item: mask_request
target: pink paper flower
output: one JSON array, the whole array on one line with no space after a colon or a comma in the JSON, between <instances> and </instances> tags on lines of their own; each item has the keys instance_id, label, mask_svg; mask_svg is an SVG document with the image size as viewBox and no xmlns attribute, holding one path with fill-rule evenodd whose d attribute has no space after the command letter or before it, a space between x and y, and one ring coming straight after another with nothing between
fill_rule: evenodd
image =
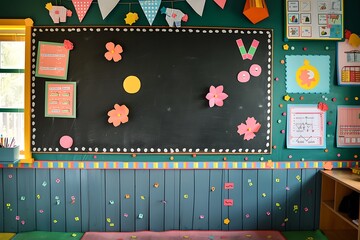
<instances>
[{"instance_id":1,"label":"pink paper flower","mask_svg":"<svg viewBox=\"0 0 360 240\"><path fill-rule=\"evenodd\" d=\"M328 105L326 103L320 102L319 101L317 108L321 110L322 111L326 112L328 109Z\"/></svg>"},{"instance_id":2,"label":"pink paper flower","mask_svg":"<svg viewBox=\"0 0 360 240\"><path fill-rule=\"evenodd\" d=\"M72 42L68 40L64 40L64 44L63 42L65 48L69 50L73 50L74 47Z\"/></svg>"},{"instance_id":3,"label":"pink paper flower","mask_svg":"<svg viewBox=\"0 0 360 240\"><path fill-rule=\"evenodd\" d=\"M125 105L121 105L115 104L113 109L108 112L109 119L108 117L108 122L113 124L116 127L120 125L121 123L125 123L128 122L128 118L129 110Z\"/></svg>"},{"instance_id":4,"label":"pink paper flower","mask_svg":"<svg viewBox=\"0 0 360 240\"><path fill-rule=\"evenodd\" d=\"M115 46L116 45L112 42L108 42L105 46L108 51L104 54L105 58L109 61L114 60L112 61L117 62L121 60L122 58L120 54L121 52L122 54L123 50L122 46L118 44Z\"/></svg>"},{"instance_id":5,"label":"pink paper flower","mask_svg":"<svg viewBox=\"0 0 360 240\"><path fill-rule=\"evenodd\" d=\"M217 87L212 86L210 87L209 92L206 96L206 99L210 100L209 101L209 106L212 107L215 105L220 107L223 106L223 100L225 100L228 96L227 94L223 92L224 87L221 85Z\"/></svg>"},{"instance_id":6,"label":"pink paper flower","mask_svg":"<svg viewBox=\"0 0 360 240\"><path fill-rule=\"evenodd\" d=\"M261 126L261 124L257 123L255 118L253 117L249 118L249 116L246 121L246 124L240 123L242 124L238 125L238 130L237 132L241 135L245 134L244 135L244 140L250 140L254 138L256 136L255 133L258 132Z\"/></svg>"}]
</instances>

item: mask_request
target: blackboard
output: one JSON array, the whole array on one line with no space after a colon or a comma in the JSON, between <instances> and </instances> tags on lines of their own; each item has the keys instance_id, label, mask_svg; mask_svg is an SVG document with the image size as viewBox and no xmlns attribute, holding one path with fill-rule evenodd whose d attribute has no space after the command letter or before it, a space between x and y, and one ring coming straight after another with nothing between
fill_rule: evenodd
<instances>
[{"instance_id":1,"label":"blackboard","mask_svg":"<svg viewBox=\"0 0 360 240\"><path fill-rule=\"evenodd\" d=\"M271 145L272 65L273 32L267 29L203 28L111 27L33 27L32 32L32 69L31 110L32 152L54 152L155 153L270 153ZM74 43L74 49L70 53L67 79L63 82L76 82L76 118L67 118L45 117L45 83L56 80L35 76L38 41L62 43L65 39ZM108 113L116 103L120 105L125 104L129 109L129 121L116 127L108 123ZM237 131L237 126L245 122L248 117L254 117L261 126L254 139L246 140ZM224 85L224 91L228 96L222 107L209 107L209 102L205 97L209 91L209 87ZM113 42L123 47L122 58L119 62L107 61L104 56L106 42ZM141 90L135 94L128 94L123 88L123 80L130 75L137 76L141 82ZM243 83L238 81L238 72L247 71L254 64L258 64L263 71L256 77L251 76L249 82ZM250 51L250 47L254 39L260 42L252 59L243 59L237 44L237 39L242 39L246 51ZM65 149L60 146L59 139L65 135L70 136L74 142L71 147Z\"/></svg>"}]
</instances>

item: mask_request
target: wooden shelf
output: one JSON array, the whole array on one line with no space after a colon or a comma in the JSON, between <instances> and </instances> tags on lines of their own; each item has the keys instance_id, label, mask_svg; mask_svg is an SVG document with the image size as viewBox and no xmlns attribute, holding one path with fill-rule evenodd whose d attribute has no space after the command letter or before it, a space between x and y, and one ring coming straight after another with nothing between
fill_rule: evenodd
<instances>
[{"instance_id":1,"label":"wooden shelf","mask_svg":"<svg viewBox=\"0 0 360 240\"><path fill-rule=\"evenodd\" d=\"M342 199L354 191L360 193L360 176L352 173L351 170L331 170L333 171L324 170L322 173L321 207L320 210L320 228L330 240L360 240L360 228L349 218L347 214L338 211Z\"/></svg>"}]
</instances>

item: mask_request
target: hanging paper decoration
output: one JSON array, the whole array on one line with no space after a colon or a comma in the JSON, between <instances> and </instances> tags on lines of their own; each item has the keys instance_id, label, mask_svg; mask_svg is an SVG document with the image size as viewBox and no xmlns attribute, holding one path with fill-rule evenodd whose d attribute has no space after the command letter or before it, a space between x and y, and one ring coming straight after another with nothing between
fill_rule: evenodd
<instances>
[{"instance_id":1,"label":"hanging paper decoration","mask_svg":"<svg viewBox=\"0 0 360 240\"><path fill-rule=\"evenodd\" d=\"M53 6L51 3L47 3L45 6L45 7L49 12L49 14L52 19L54 23L65 22L66 22L66 17L70 17L72 16L72 12L64 7L62 6Z\"/></svg>"},{"instance_id":2,"label":"hanging paper decoration","mask_svg":"<svg viewBox=\"0 0 360 240\"><path fill-rule=\"evenodd\" d=\"M186 0L186 1L194 10L198 15L202 16L205 4L205 1L207 0Z\"/></svg>"},{"instance_id":3,"label":"hanging paper decoration","mask_svg":"<svg viewBox=\"0 0 360 240\"><path fill-rule=\"evenodd\" d=\"M161 0L139 0L139 2L150 25L152 25L153 22L155 18L161 3Z\"/></svg>"},{"instance_id":4,"label":"hanging paper decoration","mask_svg":"<svg viewBox=\"0 0 360 240\"><path fill-rule=\"evenodd\" d=\"M187 22L188 20L188 15L177 9L161 7L161 14L166 14L166 16L165 18L169 26L172 27L175 25L177 27L181 27L181 21Z\"/></svg>"},{"instance_id":5,"label":"hanging paper decoration","mask_svg":"<svg viewBox=\"0 0 360 240\"><path fill-rule=\"evenodd\" d=\"M82 22L82 21L86 14L93 0L72 0L72 2L77 13L79 21Z\"/></svg>"},{"instance_id":6,"label":"hanging paper decoration","mask_svg":"<svg viewBox=\"0 0 360 240\"><path fill-rule=\"evenodd\" d=\"M223 9L224 9L225 3L226 5L226 0L214 0L214 1L217 5Z\"/></svg>"},{"instance_id":7,"label":"hanging paper decoration","mask_svg":"<svg viewBox=\"0 0 360 240\"><path fill-rule=\"evenodd\" d=\"M105 19L108 15L116 6L120 0L98 0L99 8L103 19Z\"/></svg>"},{"instance_id":8,"label":"hanging paper decoration","mask_svg":"<svg viewBox=\"0 0 360 240\"><path fill-rule=\"evenodd\" d=\"M126 18L124 19L126 24L131 25L136 22L139 18L137 13L130 12L126 14Z\"/></svg>"}]
</instances>

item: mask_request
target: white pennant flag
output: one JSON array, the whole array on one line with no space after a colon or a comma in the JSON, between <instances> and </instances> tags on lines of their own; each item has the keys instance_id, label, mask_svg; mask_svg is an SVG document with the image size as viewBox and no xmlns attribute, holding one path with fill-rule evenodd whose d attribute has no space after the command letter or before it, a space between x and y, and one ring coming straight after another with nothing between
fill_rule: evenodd
<instances>
[{"instance_id":1,"label":"white pennant flag","mask_svg":"<svg viewBox=\"0 0 360 240\"><path fill-rule=\"evenodd\" d=\"M205 1L207 0L186 0L186 1L195 11L198 15L202 16L205 4Z\"/></svg>"},{"instance_id":2,"label":"white pennant flag","mask_svg":"<svg viewBox=\"0 0 360 240\"><path fill-rule=\"evenodd\" d=\"M98 2L100 10L103 20L107 17L110 12L114 9L120 0L98 0Z\"/></svg>"},{"instance_id":3,"label":"white pennant flag","mask_svg":"<svg viewBox=\"0 0 360 240\"><path fill-rule=\"evenodd\" d=\"M151 26L156 16L161 3L161 0L139 0L139 2L149 23Z\"/></svg>"}]
</instances>

